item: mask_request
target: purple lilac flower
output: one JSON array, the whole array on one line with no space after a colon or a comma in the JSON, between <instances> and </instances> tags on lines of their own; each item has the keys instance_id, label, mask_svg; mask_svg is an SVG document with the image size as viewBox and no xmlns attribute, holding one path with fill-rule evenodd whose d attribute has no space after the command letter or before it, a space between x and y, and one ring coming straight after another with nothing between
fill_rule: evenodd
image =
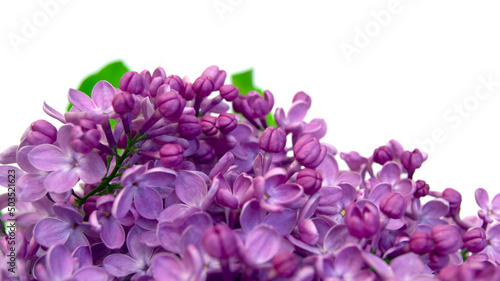
<instances>
[{"instance_id":1,"label":"purple lilac flower","mask_svg":"<svg viewBox=\"0 0 500 281\"><path fill-rule=\"evenodd\" d=\"M45 188L49 191L60 193L65 192L72 189L80 179L84 182L90 184L98 183L106 173L106 167L102 159L96 152L92 151L86 154L82 154L75 151L69 146L71 132L74 126L70 125L64 125L59 129L58 136L58 140L59 146L48 144L43 144L35 147L29 152L28 157L35 168L44 171L52 171L44 180Z\"/></svg>"},{"instance_id":2,"label":"purple lilac flower","mask_svg":"<svg viewBox=\"0 0 500 281\"><path fill-rule=\"evenodd\" d=\"M44 258L44 265L38 263L35 268L35 273L37 277L37 280L46 281L59 281L74 280L79 281L94 280L98 281L100 280L105 281L109 280L109 276L105 270L101 268L92 266L92 262L88 265L83 265L81 259L75 258L78 249L73 252L73 254L63 245L58 244L49 248L48 252Z\"/></svg>"}]
</instances>

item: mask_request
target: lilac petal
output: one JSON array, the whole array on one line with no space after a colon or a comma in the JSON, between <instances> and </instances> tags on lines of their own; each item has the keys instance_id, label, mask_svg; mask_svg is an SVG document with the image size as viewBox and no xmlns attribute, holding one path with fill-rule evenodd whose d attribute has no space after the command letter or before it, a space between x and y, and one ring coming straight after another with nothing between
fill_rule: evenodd
<instances>
[{"instance_id":1,"label":"lilac petal","mask_svg":"<svg viewBox=\"0 0 500 281\"><path fill-rule=\"evenodd\" d=\"M48 144L43 144L35 147L28 155L29 159L35 168L46 171L52 171L60 169L63 167L73 166L72 165L73 160L67 155L58 147L54 145Z\"/></svg>"},{"instance_id":2,"label":"lilac petal","mask_svg":"<svg viewBox=\"0 0 500 281\"><path fill-rule=\"evenodd\" d=\"M398 192L404 195L408 195L412 194L413 190L413 183L411 179L405 178L406 179L402 179L395 184L393 190Z\"/></svg>"},{"instance_id":3,"label":"lilac petal","mask_svg":"<svg viewBox=\"0 0 500 281\"><path fill-rule=\"evenodd\" d=\"M158 218L158 221L162 222L166 221L167 222L175 222L184 221L187 217L196 212L200 212L200 209L195 207L191 207L187 205L183 204L173 204L165 209L165 210L161 212Z\"/></svg>"},{"instance_id":4,"label":"lilac petal","mask_svg":"<svg viewBox=\"0 0 500 281\"><path fill-rule=\"evenodd\" d=\"M199 227L195 225L190 225L182 232L179 244L179 251L184 252L190 245L194 245L198 247L202 247L201 244L202 239L203 235L203 230Z\"/></svg>"},{"instance_id":5,"label":"lilac petal","mask_svg":"<svg viewBox=\"0 0 500 281\"><path fill-rule=\"evenodd\" d=\"M112 249L117 249L121 248L125 240L125 233L123 228L114 218L109 217L101 219L102 229L100 236L103 243L105 244L107 248Z\"/></svg>"},{"instance_id":6,"label":"lilac petal","mask_svg":"<svg viewBox=\"0 0 500 281\"><path fill-rule=\"evenodd\" d=\"M146 244L147 246L152 247L156 247L160 246L160 243L156 234L156 230L154 231L147 231L141 234L140 239L140 241Z\"/></svg>"},{"instance_id":7,"label":"lilac petal","mask_svg":"<svg viewBox=\"0 0 500 281\"><path fill-rule=\"evenodd\" d=\"M73 277L79 280L80 281L105 281L109 280L109 277L106 271L102 268L90 266L80 268L73 273Z\"/></svg>"},{"instance_id":8,"label":"lilac petal","mask_svg":"<svg viewBox=\"0 0 500 281\"><path fill-rule=\"evenodd\" d=\"M343 206L341 207L345 208L356 199L357 195L357 192L355 188L349 184L345 183L339 185L340 188L341 186L343 193L342 197L340 201Z\"/></svg>"},{"instance_id":9,"label":"lilac petal","mask_svg":"<svg viewBox=\"0 0 500 281\"><path fill-rule=\"evenodd\" d=\"M65 246L61 245L55 245L49 249L46 259L48 266L47 266L53 277L57 280L62 280L72 275L73 269L76 263L76 261L72 258L71 253Z\"/></svg>"},{"instance_id":10,"label":"lilac petal","mask_svg":"<svg viewBox=\"0 0 500 281\"><path fill-rule=\"evenodd\" d=\"M327 130L327 125L325 120L321 118L315 118L305 125L303 132L303 134L311 134L318 139L319 139L323 138L326 134Z\"/></svg>"},{"instance_id":11,"label":"lilac petal","mask_svg":"<svg viewBox=\"0 0 500 281\"><path fill-rule=\"evenodd\" d=\"M183 276L183 267L181 263L178 258L170 254L162 254L158 256L153 260L152 270L156 280L161 281L182 281L186 279Z\"/></svg>"},{"instance_id":12,"label":"lilac petal","mask_svg":"<svg viewBox=\"0 0 500 281\"><path fill-rule=\"evenodd\" d=\"M399 256L393 260L392 260L390 265L393 270L395 275L403 279L410 278L414 276L423 272L424 268L424 264L416 254L410 252L406 254Z\"/></svg>"},{"instance_id":13,"label":"lilac petal","mask_svg":"<svg viewBox=\"0 0 500 281\"><path fill-rule=\"evenodd\" d=\"M218 191L219 187L219 185L217 184L212 184L212 185L208 191L207 195L205 197L202 202L200 206L202 210L206 210L212 203Z\"/></svg>"},{"instance_id":14,"label":"lilac petal","mask_svg":"<svg viewBox=\"0 0 500 281\"><path fill-rule=\"evenodd\" d=\"M146 166L142 165L134 165L124 171L121 178L122 178L121 182L123 186L127 187L128 186L134 185L134 183L133 182L140 178L141 175L146 172L147 168Z\"/></svg>"},{"instance_id":15,"label":"lilac petal","mask_svg":"<svg viewBox=\"0 0 500 281\"><path fill-rule=\"evenodd\" d=\"M325 236L324 243L324 248L329 252L335 252L350 243L356 243L357 239L351 236L348 231L347 225L343 224L338 224L333 227L329 230Z\"/></svg>"},{"instance_id":16,"label":"lilac petal","mask_svg":"<svg viewBox=\"0 0 500 281\"><path fill-rule=\"evenodd\" d=\"M311 246L296 238L295 238L291 235L287 235L286 238L288 241L296 247L307 251L314 254L318 255L322 254L322 251L316 247Z\"/></svg>"},{"instance_id":17,"label":"lilac petal","mask_svg":"<svg viewBox=\"0 0 500 281\"><path fill-rule=\"evenodd\" d=\"M167 222L163 222L158 225L157 234L159 240L161 245L165 250L176 253L179 253L180 240L181 236L178 227L171 223Z\"/></svg>"},{"instance_id":18,"label":"lilac petal","mask_svg":"<svg viewBox=\"0 0 500 281\"><path fill-rule=\"evenodd\" d=\"M67 240L70 234L71 228L69 224L59 219L51 218L46 218L39 221L36 225L33 231L37 243L43 246L48 247L58 244L64 244Z\"/></svg>"},{"instance_id":19,"label":"lilac petal","mask_svg":"<svg viewBox=\"0 0 500 281\"><path fill-rule=\"evenodd\" d=\"M376 255L369 253L365 251L360 251L361 255L366 263L381 277L382 277L382 280L391 280L394 276L394 275L391 269L387 263Z\"/></svg>"},{"instance_id":20,"label":"lilac petal","mask_svg":"<svg viewBox=\"0 0 500 281\"><path fill-rule=\"evenodd\" d=\"M475 192L475 198L478 205L483 209L488 210L489 198L487 191L482 188L478 188Z\"/></svg>"},{"instance_id":21,"label":"lilac petal","mask_svg":"<svg viewBox=\"0 0 500 281\"><path fill-rule=\"evenodd\" d=\"M335 266L335 270L341 275L349 274L354 275L361 268L363 264L363 260L360 255L358 248L355 246L351 246L344 248L340 251L336 257L334 262Z\"/></svg>"},{"instance_id":22,"label":"lilac petal","mask_svg":"<svg viewBox=\"0 0 500 281\"><path fill-rule=\"evenodd\" d=\"M333 156L329 154L327 154L324 159L322 163L316 168L317 171L321 170L322 171L323 179L323 184L327 186L334 186L338 184L337 179L339 171L338 163L337 162Z\"/></svg>"},{"instance_id":23,"label":"lilac petal","mask_svg":"<svg viewBox=\"0 0 500 281\"><path fill-rule=\"evenodd\" d=\"M269 171L268 171L264 177L265 178L265 182L266 190L270 188L275 187L284 183L287 181L287 174L285 169L281 168L274 168Z\"/></svg>"},{"instance_id":24,"label":"lilac petal","mask_svg":"<svg viewBox=\"0 0 500 281\"><path fill-rule=\"evenodd\" d=\"M113 86L108 82L103 80L104 81L99 81L94 87L92 90L91 96L94 103L99 109L104 110L110 108L112 105L112 100L115 94L115 90Z\"/></svg>"},{"instance_id":25,"label":"lilac petal","mask_svg":"<svg viewBox=\"0 0 500 281\"><path fill-rule=\"evenodd\" d=\"M233 185L233 193L236 197L238 200L240 205L251 199L253 195L253 187L252 189L253 178L249 176L245 173L241 173L236 179Z\"/></svg>"},{"instance_id":26,"label":"lilac petal","mask_svg":"<svg viewBox=\"0 0 500 281\"><path fill-rule=\"evenodd\" d=\"M89 246L85 245L77 248L73 251L72 256L72 257L77 259L78 263L77 268L85 267L88 266L92 266L92 264L93 264L91 251Z\"/></svg>"},{"instance_id":27,"label":"lilac petal","mask_svg":"<svg viewBox=\"0 0 500 281\"><path fill-rule=\"evenodd\" d=\"M261 209L259 202L256 200L251 200L244 205L240 217L240 223L242 228L246 233L250 233L255 227L264 221L265 217L265 211Z\"/></svg>"},{"instance_id":28,"label":"lilac petal","mask_svg":"<svg viewBox=\"0 0 500 281\"><path fill-rule=\"evenodd\" d=\"M310 197L304 206L300 209L298 217L298 221L312 217L312 216L316 210L320 202L321 196L320 198L320 193L316 193Z\"/></svg>"},{"instance_id":29,"label":"lilac petal","mask_svg":"<svg viewBox=\"0 0 500 281\"><path fill-rule=\"evenodd\" d=\"M217 164L214 167L209 174L209 178L212 179L218 174L225 174L231 165L233 165L234 161L234 155L230 152L226 152L219 160Z\"/></svg>"},{"instance_id":30,"label":"lilac petal","mask_svg":"<svg viewBox=\"0 0 500 281\"><path fill-rule=\"evenodd\" d=\"M277 108L274 116L275 120L279 127L284 128L285 128L288 123L288 121L286 118L285 113L283 109L284 108Z\"/></svg>"},{"instance_id":31,"label":"lilac petal","mask_svg":"<svg viewBox=\"0 0 500 281\"><path fill-rule=\"evenodd\" d=\"M70 89L68 93L68 99L71 104L82 111L97 111L97 108L94 102L89 96L82 92L78 91L74 89Z\"/></svg>"},{"instance_id":32,"label":"lilac petal","mask_svg":"<svg viewBox=\"0 0 500 281\"><path fill-rule=\"evenodd\" d=\"M290 234L296 224L297 212L291 209L286 209L280 213L271 213L264 219L263 223L271 226L278 232L280 236L284 236Z\"/></svg>"},{"instance_id":33,"label":"lilac petal","mask_svg":"<svg viewBox=\"0 0 500 281\"><path fill-rule=\"evenodd\" d=\"M39 174L40 170L34 167L30 160L29 159L29 154L36 146L29 145L24 147L23 147L18 151L17 156L17 162L20 168L26 172L28 173Z\"/></svg>"},{"instance_id":34,"label":"lilac petal","mask_svg":"<svg viewBox=\"0 0 500 281\"><path fill-rule=\"evenodd\" d=\"M437 218L439 218L447 215L449 211L449 209L448 205L441 201L437 200L433 200L428 202L422 207L421 214L422 217Z\"/></svg>"},{"instance_id":35,"label":"lilac petal","mask_svg":"<svg viewBox=\"0 0 500 281\"><path fill-rule=\"evenodd\" d=\"M190 225L194 225L198 227L203 230L213 225L213 222L211 216L206 213L195 213L191 215L190 215L184 223L183 229L189 226Z\"/></svg>"},{"instance_id":36,"label":"lilac petal","mask_svg":"<svg viewBox=\"0 0 500 281\"><path fill-rule=\"evenodd\" d=\"M0 186L8 187L10 183L9 180L14 181L14 182L24 175L24 171L16 167L8 165L4 166L0 166Z\"/></svg>"},{"instance_id":37,"label":"lilac petal","mask_svg":"<svg viewBox=\"0 0 500 281\"><path fill-rule=\"evenodd\" d=\"M79 247L89 245L88 239L86 237L79 229L70 231L70 234L65 244L65 245L69 250L73 251Z\"/></svg>"},{"instance_id":38,"label":"lilac petal","mask_svg":"<svg viewBox=\"0 0 500 281\"><path fill-rule=\"evenodd\" d=\"M16 163L16 154L18 150L19 146L17 145L12 145L0 153L0 164L9 164Z\"/></svg>"},{"instance_id":39,"label":"lilac petal","mask_svg":"<svg viewBox=\"0 0 500 281\"><path fill-rule=\"evenodd\" d=\"M200 206L203 200L207 194L207 187L205 181L201 177L196 174L186 171L180 171L177 179L175 185L175 191L180 200L184 203L191 206Z\"/></svg>"},{"instance_id":40,"label":"lilac petal","mask_svg":"<svg viewBox=\"0 0 500 281\"><path fill-rule=\"evenodd\" d=\"M126 215L130 208L132 204L132 200L134 196L134 195L137 191L137 188L133 186L128 186L121 190L121 191L116 198L113 204L112 211L113 216L118 219L122 218Z\"/></svg>"},{"instance_id":41,"label":"lilac petal","mask_svg":"<svg viewBox=\"0 0 500 281\"><path fill-rule=\"evenodd\" d=\"M106 172L106 166L101 158L95 151L91 151L91 152L78 159L78 167L76 168L80 177L82 181L88 184L92 184L100 182L103 177L105 176Z\"/></svg>"},{"instance_id":42,"label":"lilac petal","mask_svg":"<svg viewBox=\"0 0 500 281\"><path fill-rule=\"evenodd\" d=\"M174 170L162 167L158 167L150 169L141 176L140 184L141 186L156 187L162 187L166 186L171 183L175 180L177 176Z\"/></svg>"},{"instance_id":43,"label":"lilac petal","mask_svg":"<svg viewBox=\"0 0 500 281\"><path fill-rule=\"evenodd\" d=\"M238 199L232 194L230 190L226 189L219 189L216 195L216 199L217 203L221 204L222 206L227 207L234 210L238 208Z\"/></svg>"},{"instance_id":44,"label":"lilac petal","mask_svg":"<svg viewBox=\"0 0 500 281\"><path fill-rule=\"evenodd\" d=\"M301 122L302 122L307 113L307 111L309 108L309 104L303 101L299 101L293 103L288 112L287 116L290 123Z\"/></svg>"},{"instance_id":45,"label":"lilac petal","mask_svg":"<svg viewBox=\"0 0 500 281\"><path fill-rule=\"evenodd\" d=\"M325 186L320 189L318 193L320 194L319 201L319 205L325 206L326 205L330 205L338 201L342 196L343 192L341 188L337 187L331 187Z\"/></svg>"},{"instance_id":46,"label":"lilac petal","mask_svg":"<svg viewBox=\"0 0 500 281\"><path fill-rule=\"evenodd\" d=\"M258 153L254 160L253 169L255 176L263 176L263 164L264 158L262 154L260 153Z\"/></svg>"},{"instance_id":47,"label":"lilac petal","mask_svg":"<svg viewBox=\"0 0 500 281\"><path fill-rule=\"evenodd\" d=\"M279 248L280 238L279 234L275 230L268 226L264 225L259 225L250 232L247 238L245 245L246 253L246 257L254 266L260 264L264 263L270 260L277 252Z\"/></svg>"},{"instance_id":48,"label":"lilac petal","mask_svg":"<svg viewBox=\"0 0 500 281\"><path fill-rule=\"evenodd\" d=\"M129 256L121 254L112 254L108 256L103 260L103 267L107 272L113 276L118 277L122 277L141 271L142 267L135 260Z\"/></svg>"},{"instance_id":49,"label":"lilac petal","mask_svg":"<svg viewBox=\"0 0 500 281\"><path fill-rule=\"evenodd\" d=\"M303 192L303 190L301 186L297 184L293 183L286 183L288 184L283 184L279 186L268 190L268 194L270 197L270 201L275 202L281 204L288 204L292 203L296 201L302 196Z\"/></svg>"},{"instance_id":50,"label":"lilac petal","mask_svg":"<svg viewBox=\"0 0 500 281\"><path fill-rule=\"evenodd\" d=\"M46 102L44 102L43 109L45 113L54 118L58 120L63 123L66 123L66 121L63 114L62 114L48 105Z\"/></svg>"},{"instance_id":51,"label":"lilac petal","mask_svg":"<svg viewBox=\"0 0 500 281\"><path fill-rule=\"evenodd\" d=\"M78 210L67 204L55 204L54 206L53 204L53 209L54 213L56 213L58 217L59 218L71 224L75 223L78 224L82 224L83 220L83 216L78 211Z\"/></svg>"},{"instance_id":52,"label":"lilac petal","mask_svg":"<svg viewBox=\"0 0 500 281\"><path fill-rule=\"evenodd\" d=\"M202 270L205 265L204 259L198 248L191 244L182 254L183 263L185 272L189 272L191 277L195 280L206 280L206 271Z\"/></svg>"},{"instance_id":53,"label":"lilac petal","mask_svg":"<svg viewBox=\"0 0 500 281\"><path fill-rule=\"evenodd\" d=\"M245 124L239 123L236 127L229 135L234 136L238 142L246 141L251 135L253 131L251 127L250 126Z\"/></svg>"},{"instance_id":54,"label":"lilac petal","mask_svg":"<svg viewBox=\"0 0 500 281\"><path fill-rule=\"evenodd\" d=\"M76 152L70 147L71 140L71 136L73 129L74 126L72 124L68 124L60 127L58 131L57 138L57 142L61 150L67 154L68 155L72 155ZM71 159L72 162L75 159Z\"/></svg>"},{"instance_id":55,"label":"lilac petal","mask_svg":"<svg viewBox=\"0 0 500 281\"><path fill-rule=\"evenodd\" d=\"M127 236L127 247L131 256L138 262L142 261L145 266L153 254L153 248L147 246L142 242L140 240L140 236L145 231L141 229L137 226L133 226L130 230Z\"/></svg>"},{"instance_id":56,"label":"lilac petal","mask_svg":"<svg viewBox=\"0 0 500 281\"><path fill-rule=\"evenodd\" d=\"M400 179L401 171L398 165L394 162L389 162L385 163L380 172L379 176L381 181L393 185Z\"/></svg>"},{"instance_id":57,"label":"lilac petal","mask_svg":"<svg viewBox=\"0 0 500 281\"><path fill-rule=\"evenodd\" d=\"M50 173L45 179L44 183L46 188L48 192L62 193L70 190L77 184L79 179L78 175L74 169L65 169L63 170L57 170Z\"/></svg>"},{"instance_id":58,"label":"lilac petal","mask_svg":"<svg viewBox=\"0 0 500 281\"><path fill-rule=\"evenodd\" d=\"M45 188L44 182L46 175L30 174L26 174L19 179L16 183L18 188L18 192L19 200L27 202L32 202L38 200L42 198L46 195L47 191Z\"/></svg>"},{"instance_id":59,"label":"lilac petal","mask_svg":"<svg viewBox=\"0 0 500 281\"><path fill-rule=\"evenodd\" d=\"M134 195L134 202L136 209L141 216L148 219L156 219L162 211L163 203L161 196L155 189L148 187L143 187L138 190Z\"/></svg>"},{"instance_id":60,"label":"lilac petal","mask_svg":"<svg viewBox=\"0 0 500 281\"><path fill-rule=\"evenodd\" d=\"M498 242L500 239L500 224L497 224L491 227L487 230L487 236L490 241L492 240L493 241ZM497 242L496 244L498 244Z\"/></svg>"},{"instance_id":61,"label":"lilac petal","mask_svg":"<svg viewBox=\"0 0 500 281\"><path fill-rule=\"evenodd\" d=\"M369 201L370 200L377 205L379 205L380 201L388 194L392 191L392 186L387 183L380 183L373 188L368 197Z\"/></svg>"},{"instance_id":62,"label":"lilac petal","mask_svg":"<svg viewBox=\"0 0 500 281\"><path fill-rule=\"evenodd\" d=\"M348 183L355 187L359 186L361 184L362 180L361 176L357 173L353 172L342 172L339 174L338 181L340 183Z\"/></svg>"}]
</instances>

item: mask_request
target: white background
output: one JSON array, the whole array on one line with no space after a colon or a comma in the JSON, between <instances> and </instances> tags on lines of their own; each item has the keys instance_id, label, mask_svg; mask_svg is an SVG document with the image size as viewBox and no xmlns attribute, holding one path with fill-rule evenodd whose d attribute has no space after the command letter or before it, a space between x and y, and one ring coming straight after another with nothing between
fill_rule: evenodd
<instances>
[{"instance_id":1,"label":"white background","mask_svg":"<svg viewBox=\"0 0 500 281\"><path fill-rule=\"evenodd\" d=\"M293 94L301 90L313 97L313 104L307 118L326 118L329 129L324 141L333 144L341 151L355 150L366 156L391 139L398 139L408 151L418 147L425 150L418 142L432 137L433 131L441 131L441 143L436 144L427 161L415 175L415 179L425 179L435 191L450 187L460 190L464 198L463 213L469 215L477 213L473 190L479 187L487 188L492 198L500 185L497 179L499 164L500 87L494 86L492 94L479 100L473 96L477 87L487 94L478 77L500 82L499 1L372 0L368 1L249 1L242 0L140 1L60 1L50 0L30 1L0 1L0 127L1 133L0 150L18 142L22 133L31 122L43 118L50 120L42 111L43 101L63 112L67 105L66 95L69 88L78 86L82 78L114 59L123 59L134 71L164 67L168 74L187 75L194 80L207 66L215 64L229 73L255 68L255 84L274 93L277 107L289 108ZM461 117L454 107L465 103L470 110ZM342 46L356 52L347 56ZM443 119L446 114L455 121ZM48 10L43 3L52 3Z\"/></svg>"}]
</instances>

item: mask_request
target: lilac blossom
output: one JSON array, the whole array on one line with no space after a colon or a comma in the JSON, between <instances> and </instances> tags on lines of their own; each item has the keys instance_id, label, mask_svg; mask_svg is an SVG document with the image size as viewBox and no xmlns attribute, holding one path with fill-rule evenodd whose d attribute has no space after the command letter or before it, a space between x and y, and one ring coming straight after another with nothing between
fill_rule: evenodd
<instances>
[{"instance_id":1,"label":"lilac blossom","mask_svg":"<svg viewBox=\"0 0 500 281\"><path fill-rule=\"evenodd\" d=\"M294 95L290 110L278 109L274 112L277 128L268 125L267 118L273 113L274 97L270 91L241 93L236 86L226 82L227 72L211 65L191 82L190 78L167 73L161 67L153 71L129 72L123 75L117 89L104 80L96 84L90 97L76 90L70 90L68 96L73 108L64 115L44 103L44 112L64 124L58 129L46 120L32 122L18 143L0 153L0 183L8 193L0 195L1 220L6 222L0 234L0 280L188 280L192 281L215 280L272 280L307 281L317 280L479 280L498 279L500 258L498 194L491 201L485 189L477 189L475 195L479 209L478 216L460 219L462 194L453 188L435 191L422 179L413 179L416 170L423 166L428 155L417 150L406 150L395 139L377 148L367 158L355 151L338 154L336 147L321 141L328 131L325 119L315 118L305 121L312 102L310 96L301 91ZM16 253L18 277L8 270L12 252ZM343 159L349 168L344 170L339 169L338 158ZM110 118L117 122L112 128Z\"/></svg>"},{"instance_id":2,"label":"lilac blossom","mask_svg":"<svg viewBox=\"0 0 500 281\"><path fill-rule=\"evenodd\" d=\"M44 180L45 188L49 191L60 193L65 192L72 189L80 179L84 182L90 184L98 183L106 173L106 168L102 159L97 153L92 151L86 154L82 154L75 151L69 146L70 135L73 127L72 125L65 125L60 128L58 134L58 140L59 146L48 144L44 144L37 146L30 151L28 155L29 160L35 168L44 171L52 171Z\"/></svg>"}]
</instances>

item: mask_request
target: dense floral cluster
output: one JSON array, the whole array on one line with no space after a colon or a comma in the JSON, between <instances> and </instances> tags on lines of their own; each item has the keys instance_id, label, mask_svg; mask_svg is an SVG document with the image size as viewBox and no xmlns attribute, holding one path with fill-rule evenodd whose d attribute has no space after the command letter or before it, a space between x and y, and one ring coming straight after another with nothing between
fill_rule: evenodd
<instances>
[{"instance_id":1,"label":"dense floral cluster","mask_svg":"<svg viewBox=\"0 0 500 281\"><path fill-rule=\"evenodd\" d=\"M500 280L500 223L500 195L490 201L485 190L478 189L475 196L480 209L476 218L460 219L461 194L450 187L441 192L431 191L426 181L413 179L414 171L421 167L427 156L418 150L406 151L393 139L365 158L356 152L339 153L349 170L340 170L336 159L337 149L320 141L328 129L323 119L303 120L312 103L310 97L302 92L296 93L289 111L278 108L273 112L278 127L267 126L266 117L273 110L274 98L270 91L242 93L233 85L225 84L226 72L212 65L192 83L175 75L168 76L161 67L152 72L128 72L122 77L118 90L104 80L96 84L90 97L76 90L70 90L68 96L73 108L63 115L46 104L43 111L63 123L59 128L44 120L33 121L22 137L20 144L9 148L0 154L0 185L8 187L13 181L8 172L15 173L16 213L3 212L2 222L15 217L16 232L6 229L0 242L0 280L141 280L225 280L496 280ZM8 208L9 194L0 195L0 209ZM15 266L8 253L15 244Z\"/></svg>"}]
</instances>

